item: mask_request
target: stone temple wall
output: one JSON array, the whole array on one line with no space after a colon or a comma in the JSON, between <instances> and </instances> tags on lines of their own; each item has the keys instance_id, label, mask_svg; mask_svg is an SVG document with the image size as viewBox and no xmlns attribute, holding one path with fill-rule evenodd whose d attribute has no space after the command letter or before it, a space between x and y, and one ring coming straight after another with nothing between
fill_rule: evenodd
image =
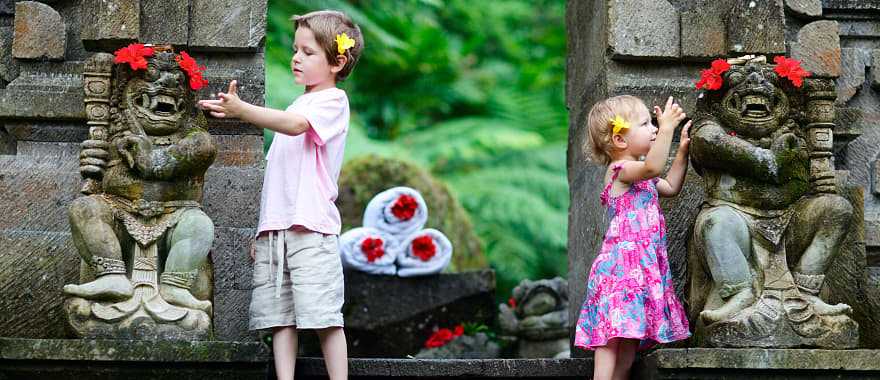
<instances>
[{"instance_id":1,"label":"stone temple wall","mask_svg":"<svg viewBox=\"0 0 880 380\"><path fill-rule=\"evenodd\" d=\"M586 128L587 115L593 103L607 97L623 94L639 95L648 105L662 105L668 95L675 96L689 114L694 112L697 93L694 87L701 69L707 68L711 59L749 54L786 55L802 60L804 68L819 76L837 78L838 102L837 128L834 132L839 179L850 189L844 194L854 201L860 223L853 223L842 253L829 270L826 291L832 301L853 304L863 347L880 347L880 236L880 109L880 2L847 0L596 0L567 0L568 49L566 95L570 114L568 160L568 172L572 203L569 215L569 282L571 298L570 317L574 321L583 298L590 266L598 251L607 223L599 200L605 168L590 161ZM692 232L691 228L703 198L701 178L690 168L681 196L663 201L669 236L669 254L678 293L684 302L687 286L687 243Z\"/></svg>"},{"instance_id":2,"label":"stone temple wall","mask_svg":"<svg viewBox=\"0 0 880 380\"><path fill-rule=\"evenodd\" d=\"M225 89L231 79L238 79L241 97L250 102L264 104L264 53L266 0L70 0L22 1L0 0L0 337L57 338L66 337L61 290L63 285L79 281L80 259L70 237L66 207L78 194L81 184L78 165L79 143L88 137L83 101L82 62L96 51L111 52L132 42L173 44L176 51L187 50L206 70L209 86L201 91L201 99ZM238 122L209 118L209 129L218 146L218 157L207 174L203 206L216 225L214 245L211 255L214 267L215 338L223 341L249 337L246 327L251 282L247 243L256 225L262 177L262 131Z\"/></svg>"}]
</instances>

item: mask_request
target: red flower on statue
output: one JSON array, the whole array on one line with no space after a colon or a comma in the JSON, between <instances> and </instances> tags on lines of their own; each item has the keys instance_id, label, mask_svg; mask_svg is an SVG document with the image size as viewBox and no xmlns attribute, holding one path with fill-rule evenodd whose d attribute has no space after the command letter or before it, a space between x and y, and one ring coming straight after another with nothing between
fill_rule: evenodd
<instances>
[{"instance_id":1,"label":"red flower on statue","mask_svg":"<svg viewBox=\"0 0 880 380\"><path fill-rule=\"evenodd\" d=\"M436 247L432 238L428 235L424 235L413 240L412 243L412 250L414 255L423 261L427 261L431 259L436 253Z\"/></svg>"},{"instance_id":2,"label":"red flower on statue","mask_svg":"<svg viewBox=\"0 0 880 380\"><path fill-rule=\"evenodd\" d=\"M432 334L425 343L425 348L435 348L443 346L457 337L463 335L464 331L464 326L460 324L455 326L453 331L447 328L443 328L439 329Z\"/></svg>"},{"instance_id":3,"label":"red flower on statue","mask_svg":"<svg viewBox=\"0 0 880 380\"><path fill-rule=\"evenodd\" d=\"M517 306L516 299L515 301L514 297L510 297L507 302L507 303L511 309L515 309Z\"/></svg>"},{"instance_id":4,"label":"red flower on statue","mask_svg":"<svg viewBox=\"0 0 880 380\"><path fill-rule=\"evenodd\" d=\"M380 238L367 238L362 241L361 246L362 252L366 255L367 261L371 263L385 255L383 244L384 246L384 241Z\"/></svg>"},{"instance_id":5,"label":"red flower on statue","mask_svg":"<svg viewBox=\"0 0 880 380\"><path fill-rule=\"evenodd\" d=\"M416 199L412 196L404 194L398 197L391 209L392 214L397 218L405 221L411 219L414 215L418 207L418 203Z\"/></svg>"},{"instance_id":6,"label":"red flower on statue","mask_svg":"<svg viewBox=\"0 0 880 380\"><path fill-rule=\"evenodd\" d=\"M773 69L777 74L788 79L797 87L801 87L803 83L803 78L811 76L811 73L803 69L800 65L800 61L780 56L776 56L773 61L778 65Z\"/></svg>"},{"instance_id":7,"label":"red flower on statue","mask_svg":"<svg viewBox=\"0 0 880 380\"><path fill-rule=\"evenodd\" d=\"M204 79L202 75L206 67L204 66L199 66L195 60L190 55L183 50L176 58L176 60L181 69L186 73L189 79L190 88L193 90L199 90L209 83Z\"/></svg>"},{"instance_id":8,"label":"red flower on statue","mask_svg":"<svg viewBox=\"0 0 880 380\"><path fill-rule=\"evenodd\" d=\"M115 57L114 62L117 63L128 63L132 70L147 69L147 61L145 57L149 57L154 55L154 49L150 47L145 47L144 44L134 43L119 49L114 52Z\"/></svg>"},{"instance_id":9,"label":"red flower on statue","mask_svg":"<svg viewBox=\"0 0 880 380\"><path fill-rule=\"evenodd\" d=\"M701 70L701 78L696 84L696 88L699 89L704 88L710 90L716 90L721 88L723 83L722 74L730 69L730 65L725 59L717 59L712 61L710 69Z\"/></svg>"}]
</instances>

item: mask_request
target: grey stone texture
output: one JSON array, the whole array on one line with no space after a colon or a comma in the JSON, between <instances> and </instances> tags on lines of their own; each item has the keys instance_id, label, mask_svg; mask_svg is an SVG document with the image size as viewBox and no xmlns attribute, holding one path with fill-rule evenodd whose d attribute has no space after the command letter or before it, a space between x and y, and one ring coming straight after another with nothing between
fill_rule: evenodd
<instances>
[{"instance_id":1,"label":"grey stone texture","mask_svg":"<svg viewBox=\"0 0 880 380\"><path fill-rule=\"evenodd\" d=\"M66 43L65 24L60 15L51 7L42 3L31 1L24 1L15 3L16 12L14 22L14 37L12 49L13 57L21 59L50 59L59 60L64 58Z\"/></svg>"},{"instance_id":2,"label":"grey stone texture","mask_svg":"<svg viewBox=\"0 0 880 380\"><path fill-rule=\"evenodd\" d=\"M4 87L18 76L18 63L13 59L12 52L12 48L14 31L13 27L2 26L0 29L0 88Z\"/></svg>"},{"instance_id":3,"label":"grey stone texture","mask_svg":"<svg viewBox=\"0 0 880 380\"><path fill-rule=\"evenodd\" d=\"M813 76L828 77L836 77L841 75L841 49L838 23L834 21L822 20L805 25L798 33L796 42L792 44L791 54L793 58L800 60L804 69L811 72Z\"/></svg>"},{"instance_id":4,"label":"grey stone texture","mask_svg":"<svg viewBox=\"0 0 880 380\"><path fill-rule=\"evenodd\" d=\"M795 16L807 18L814 18L822 16L822 0L785 0L785 5L787 10L792 12Z\"/></svg>"},{"instance_id":5,"label":"grey stone texture","mask_svg":"<svg viewBox=\"0 0 880 380\"><path fill-rule=\"evenodd\" d=\"M873 49L871 52L871 67L876 68L880 67L880 49ZM876 88L880 88L880 70L871 70L871 83L872 87Z\"/></svg>"},{"instance_id":6,"label":"grey stone texture","mask_svg":"<svg viewBox=\"0 0 880 380\"><path fill-rule=\"evenodd\" d=\"M189 5L189 1L165 0L152 0L148 1L140 1L140 41L144 43L161 43L179 45L183 45L187 44L189 35L189 20L190 16Z\"/></svg>"},{"instance_id":7,"label":"grey stone texture","mask_svg":"<svg viewBox=\"0 0 880 380\"><path fill-rule=\"evenodd\" d=\"M82 0L81 6L82 12L81 37L82 41L87 47L94 48L101 46L105 46L109 48L119 47L140 39L141 20L140 15L140 0Z\"/></svg>"},{"instance_id":8,"label":"grey stone texture","mask_svg":"<svg viewBox=\"0 0 880 380\"><path fill-rule=\"evenodd\" d=\"M865 84L867 67L871 66L871 58L870 51L856 48L842 48L840 53L841 59L841 73L837 80L837 91L838 95L837 100L837 104L844 104L850 101L853 97Z\"/></svg>"},{"instance_id":9,"label":"grey stone texture","mask_svg":"<svg viewBox=\"0 0 880 380\"><path fill-rule=\"evenodd\" d=\"M608 13L609 27L608 31L609 47L615 57L657 57L673 58L678 57L680 52L679 41L679 16L677 10L667 0L633 0L629 1L614 1L609 3Z\"/></svg>"},{"instance_id":10,"label":"grey stone texture","mask_svg":"<svg viewBox=\"0 0 880 380\"><path fill-rule=\"evenodd\" d=\"M724 28L725 20L724 14L708 4L702 5L682 12L680 20L681 42L681 56L687 58L701 58L709 60L725 55L727 51L727 36Z\"/></svg>"},{"instance_id":11,"label":"grey stone texture","mask_svg":"<svg viewBox=\"0 0 880 380\"><path fill-rule=\"evenodd\" d=\"M235 0L191 0L192 19L188 45L209 50L222 49L244 49L253 50L261 46L265 37L265 30L267 5L265 0L249 0L245 1Z\"/></svg>"},{"instance_id":12,"label":"grey stone texture","mask_svg":"<svg viewBox=\"0 0 880 380\"><path fill-rule=\"evenodd\" d=\"M14 15L15 6L14 5L14 0L0 0L0 15Z\"/></svg>"},{"instance_id":13,"label":"grey stone texture","mask_svg":"<svg viewBox=\"0 0 880 380\"><path fill-rule=\"evenodd\" d=\"M727 47L731 56L747 54L785 54L785 20L784 9L782 0L733 0L731 8L727 18ZM719 8L723 6L719 4Z\"/></svg>"}]
</instances>

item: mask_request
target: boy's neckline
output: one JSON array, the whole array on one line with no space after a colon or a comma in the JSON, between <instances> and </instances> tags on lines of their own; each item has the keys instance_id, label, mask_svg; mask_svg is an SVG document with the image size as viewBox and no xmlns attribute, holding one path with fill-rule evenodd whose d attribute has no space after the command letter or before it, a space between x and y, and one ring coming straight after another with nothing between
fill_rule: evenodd
<instances>
[{"instance_id":1,"label":"boy's neckline","mask_svg":"<svg viewBox=\"0 0 880 380\"><path fill-rule=\"evenodd\" d=\"M334 87L330 87L323 89L309 92L305 92L300 96L305 95L315 94L326 91L334 90L345 91L337 87L333 86Z\"/></svg>"}]
</instances>

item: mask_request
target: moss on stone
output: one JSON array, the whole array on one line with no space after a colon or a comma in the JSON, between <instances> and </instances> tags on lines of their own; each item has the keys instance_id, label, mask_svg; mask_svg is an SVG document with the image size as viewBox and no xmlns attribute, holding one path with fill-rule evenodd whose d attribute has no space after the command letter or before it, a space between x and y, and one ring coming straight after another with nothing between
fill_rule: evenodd
<instances>
[{"instance_id":1,"label":"moss on stone","mask_svg":"<svg viewBox=\"0 0 880 380\"><path fill-rule=\"evenodd\" d=\"M392 187L405 186L418 190L426 201L429 211L429 216L426 227L438 229L448 236L454 247L454 252L451 266L453 271L461 271L488 267L486 258L482 251L480 242L474 231L471 221L465 211L444 184L414 164L399 160L379 157L374 155L368 155L348 162L343 167L339 182L339 195L338 204L342 217L343 231L360 226L367 203L378 193Z\"/></svg>"}]
</instances>

